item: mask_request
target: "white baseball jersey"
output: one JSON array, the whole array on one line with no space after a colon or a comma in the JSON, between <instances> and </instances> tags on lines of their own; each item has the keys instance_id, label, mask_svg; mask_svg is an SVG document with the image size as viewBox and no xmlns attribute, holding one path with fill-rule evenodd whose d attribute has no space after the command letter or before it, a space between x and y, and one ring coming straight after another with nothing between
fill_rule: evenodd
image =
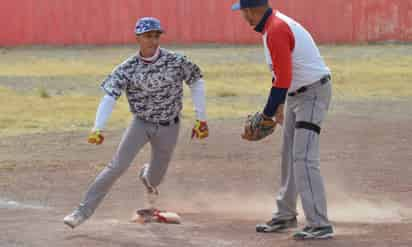
<instances>
[{"instance_id":1,"label":"white baseball jersey","mask_svg":"<svg viewBox=\"0 0 412 247\"><path fill-rule=\"evenodd\" d=\"M301 25L289 17L276 10L267 18L262 31L266 60L274 78L274 86L282 88L289 88L290 92L296 91L300 87L314 83L326 75L331 73L320 54L319 50L309 32Z\"/></svg>"}]
</instances>

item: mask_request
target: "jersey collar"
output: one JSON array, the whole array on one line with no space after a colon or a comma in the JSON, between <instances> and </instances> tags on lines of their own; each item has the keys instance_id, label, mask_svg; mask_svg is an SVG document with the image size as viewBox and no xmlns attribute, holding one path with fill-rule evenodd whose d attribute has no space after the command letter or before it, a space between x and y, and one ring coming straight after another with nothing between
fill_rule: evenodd
<instances>
[{"instance_id":1,"label":"jersey collar","mask_svg":"<svg viewBox=\"0 0 412 247\"><path fill-rule=\"evenodd\" d=\"M140 52L138 52L138 58L145 63L155 63L161 55L161 51L160 47L158 47L155 53L152 57L148 58L142 57L140 54Z\"/></svg>"},{"instance_id":2,"label":"jersey collar","mask_svg":"<svg viewBox=\"0 0 412 247\"><path fill-rule=\"evenodd\" d=\"M272 8L268 8L267 10L260 21L256 26L254 30L257 32L262 33L263 33L266 23L269 18L272 14L273 12Z\"/></svg>"}]
</instances>

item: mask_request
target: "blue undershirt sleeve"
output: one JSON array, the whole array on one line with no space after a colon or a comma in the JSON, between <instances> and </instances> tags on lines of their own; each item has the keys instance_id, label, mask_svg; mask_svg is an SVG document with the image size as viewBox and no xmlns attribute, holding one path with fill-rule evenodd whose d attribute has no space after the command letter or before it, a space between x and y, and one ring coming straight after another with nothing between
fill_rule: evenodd
<instances>
[{"instance_id":1,"label":"blue undershirt sleeve","mask_svg":"<svg viewBox=\"0 0 412 247\"><path fill-rule=\"evenodd\" d=\"M283 102L285 102L288 89L284 88L282 88L272 87L270 93L270 94L263 112L264 114L265 115L269 117L273 117L276 113L278 106L285 103Z\"/></svg>"}]
</instances>

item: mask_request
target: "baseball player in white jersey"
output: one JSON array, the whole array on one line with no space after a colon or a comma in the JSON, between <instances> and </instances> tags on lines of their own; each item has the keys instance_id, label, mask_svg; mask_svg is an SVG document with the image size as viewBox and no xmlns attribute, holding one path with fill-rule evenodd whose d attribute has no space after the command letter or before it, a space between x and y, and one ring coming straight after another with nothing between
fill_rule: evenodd
<instances>
[{"instance_id":1,"label":"baseball player in white jersey","mask_svg":"<svg viewBox=\"0 0 412 247\"><path fill-rule=\"evenodd\" d=\"M316 45L309 32L297 22L278 11L271 8L268 4L268 0L240 0L240 2L233 5L232 10L240 10L243 17L257 32L262 33L266 59L273 76L272 86L268 100L260 119L270 119L276 115L276 121L283 125L283 130L281 187L277 197L277 209L274 213L272 219L266 223L256 226L257 232L278 232L297 226L297 197L300 196L307 222L307 226L293 235L295 240L314 239L325 239L333 236L334 230L328 218L325 191L322 177L320 173L319 141L321 126L329 107L331 96L331 81L330 70L325 64Z\"/></svg>"},{"instance_id":2,"label":"baseball player in white jersey","mask_svg":"<svg viewBox=\"0 0 412 247\"><path fill-rule=\"evenodd\" d=\"M206 121L204 81L199 67L183 56L159 47L159 41L163 30L158 19L151 17L146 17L138 20L135 30L139 51L117 67L103 82L101 87L105 93L98 108L94 127L88 139L89 143L101 144L104 139L102 132L117 100L125 91L133 116L133 120L124 134L120 144L112 160L96 178L91 185L79 206L70 214L64 218L64 223L73 228L81 224L91 216L115 182L130 166L133 160L141 148L150 141L152 150L150 162L142 167L139 176L146 189L150 205L152 208L159 193L158 187L165 175L177 142L180 124L180 113L182 109L183 87L183 80L190 88L197 119L191 136L201 139L208 137L208 129Z\"/></svg>"}]
</instances>

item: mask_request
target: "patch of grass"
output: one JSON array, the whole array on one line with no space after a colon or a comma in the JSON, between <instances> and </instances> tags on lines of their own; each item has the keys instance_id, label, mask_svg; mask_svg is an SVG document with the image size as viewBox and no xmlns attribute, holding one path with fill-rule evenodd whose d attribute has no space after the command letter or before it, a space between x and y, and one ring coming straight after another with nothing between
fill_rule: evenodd
<instances>
[{"instance_id":1,"label":"patch of grass","mask_svg":"<svg viewBox=\"0 0 412 247\"><path fill-rule=\"evenodd\" d=\"M353 99L357 100L362 99L366 100L371 99L404 99L412 96L412 86L410 85L412 73L411 65L412 63L412 45L372 45L368 46L330 46L322 47L322 51L324 56L333 73L333 78L335 97L343 99Z\"/></svg>"},{"instance_id":2,"label":"patch of grass","mask_svg":"<svg viewBox=\"0 0 412 247\"><path fill-rule=\"evenodd\" d=\"M14 161L2 161L0 164L0 170L14 171L16 169L17 165Z\"/></svg>"},{"instance_id":3,"label":"patch of grass","mask_svg":"<svg viewBox=\"0 0 412 247\"><path fill-rule=\"evenodd\" d=\"M5 88L0 88L0 135L16 135L22 133L35 133L53 131L88 130L93 127L97 107L100 101L100 97L79 95L58 95L50 98L46 101L35 95L21 93ZM256 107L256 102L249 104L254 100L234 101L231 97L229 101L211 97L207 104L209 118L222 118L243 116ZM108 128L122 128L128 125L131 118L131 114L126 100L123 96L116 105L108 124ZM184 116L193 120L194 116L193 107L190 97L185 97L184 102Z\"/></svg>"},{"instance_id":4,"label":"patch of grass","mask_svg":"<svg viewBox=\"0 0 412 247\"><path fill-rule=\"evenodd\" d=\"M36 132L91 129L101 94L99 87L100 82L114 67L136 51L136 47L130 46L115 47L47 48L42 47L12 48L0 56L0 135L11 135ZM207 109L209 118L233 118L242 117L249 113L262 109L271 86L271 76L264 61L262 46L218 46L171 47L172 49L185 54L201 66L206 81L207 95ZM375 45L371 46L321 46L322 54L333 72L334 98L344 100L395 99L403 99L412 97L411 79L412 75L412 45ZM108 124L109 128L125 127L131 118L125 97L121 97ZM193 108L189 90L185 86L184 115L188 120L194 117ZM60 94L54 92L65 91Z\"/></svg>"},{"instance_id":5,"label":"patch of grass","mask_svg":"<svg viewBox=\"0 0 412 247\"><path fill-rule=\"evenodd\" d=\"M217 96L222 98L229 97L234 97L239 95L233 92L227 91L220 91L222 92L218 92L217 95Z\"/></svg>"},{"instance_id":6,"label":"patch of grass","mask_svg":"<svg viewBox=\"0 0 412 247\"><path fill-rule=\"evenodd\" d=\"M95 96L69 95L61 96L55 96L50 98L46 101L34 94L21 93L5 88L0 88L0 135L13 135L21 133L34 133L47 131L88 129L92 127L94 121L96 109L100 99ZM116 108L118 108L113 115L111 122L112 126L119 126L128 121L130 115L125 101L121 100Z\"/></svg>"},{"instance_id":7,"label":"patch of grass","mask_svg":"<svg viewBox=\"0 0 412 247\"><path fill-rule=\"evenodd\" d=\"M41 87L37 89L37 94L38 94L40 98L49 98L51 97L50 94L45 87Z\"/></svg>"}]
</instances>

